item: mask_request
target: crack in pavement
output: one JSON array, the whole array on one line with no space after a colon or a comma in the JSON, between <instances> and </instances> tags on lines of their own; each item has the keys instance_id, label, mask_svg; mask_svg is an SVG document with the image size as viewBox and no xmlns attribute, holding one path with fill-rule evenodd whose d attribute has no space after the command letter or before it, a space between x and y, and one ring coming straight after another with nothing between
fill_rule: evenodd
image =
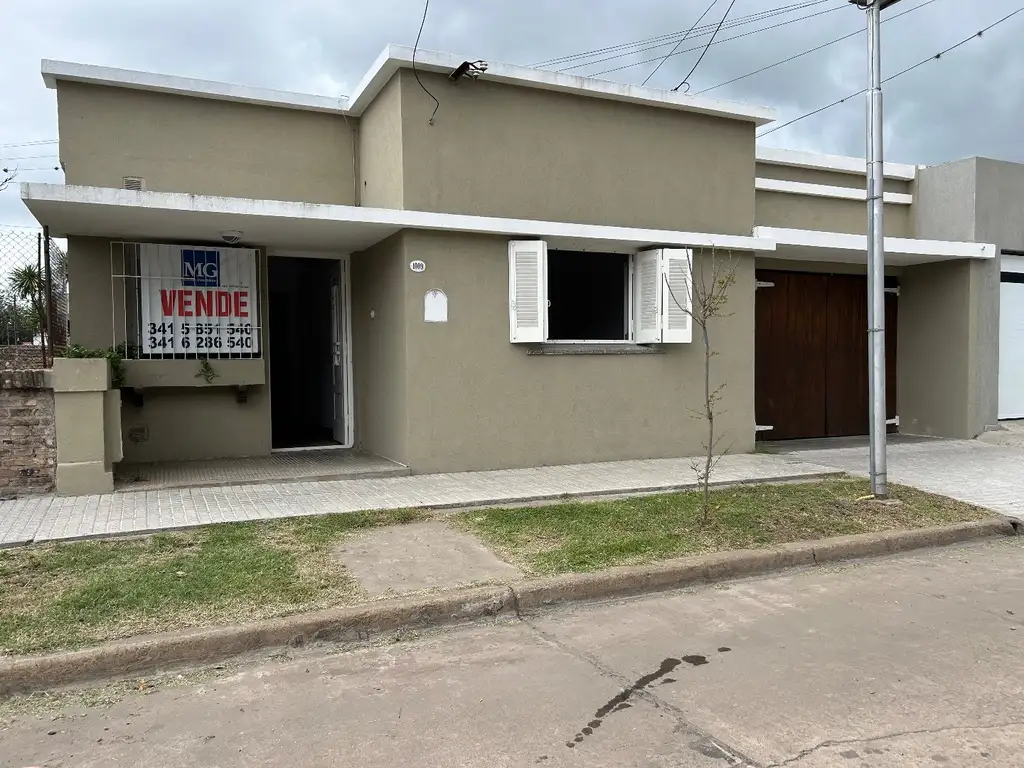
<instances>
[{"instance_id":1,"label":"crack in pavement","mask_svg":"<svg viewBox=\"0 0 1024 768\"><path fill-rule=\"evenodd\" d=\"M873 737L869 737L833 740L826 740L812 747L803 750L796 755L780 762L768 764L765 768L782 768L793 764L824 748L871 743L907 736L936 734L957 731L992 730L1016 726L1024 726L1024 720L1016 720L996 724L984 725L947 726L939 728L910 730L894 732Z\"/></svg>"},{"instance_id":2,"label":"crack in pavement","mask_svg":"<svg viewBox=\"0 0 1024 768\"><path fill-rule=\"evenodd\" d=\"M572 646L540 628L528 619L522 617L521 622L529 627L542 640L563 652L588 664L598 671L602 676L614 680L622 685L623 690L630 689L631 697L645 702L671 715L676 722L674 733L684 733L696 743L707 747L692 747L708 756L718 757L726 761L728 765L734 768L757 768L758 763L716 737L713 737L690 723L681 709L654 694L645 686L637 688L634 681L619 673L588 652Z\"/></svg>"}]
</instances>

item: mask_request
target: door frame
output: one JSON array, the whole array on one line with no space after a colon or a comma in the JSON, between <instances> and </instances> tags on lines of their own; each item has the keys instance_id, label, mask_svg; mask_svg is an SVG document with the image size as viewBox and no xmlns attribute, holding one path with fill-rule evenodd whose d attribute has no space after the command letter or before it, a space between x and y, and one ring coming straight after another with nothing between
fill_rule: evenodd
<instances>
[{"instance_id":1,"label":"door frame","mask_svg":"<svg viewBox=\"0 0 1024 768\"><path fill-rule=\"evenodd\" d=\"M351 255L346 253L320 252L269 248L266 252L266 257L282 257L335 260L340 262L340 295L342 306L339 318L342 326L340 336L342 343L342 371L343 375L345 440L341 443L323 446L306 446L272 449L271 453L288 453L293 452L352 449L355 444L352 339L351 292ZM267 324L274 321L268 311ZM274 352L268 343L268 356ZM273 387L271 381L271 409L273 397ZM333 355L333 351L328 347L328 354Z\"/></svg>"}]
</instances>

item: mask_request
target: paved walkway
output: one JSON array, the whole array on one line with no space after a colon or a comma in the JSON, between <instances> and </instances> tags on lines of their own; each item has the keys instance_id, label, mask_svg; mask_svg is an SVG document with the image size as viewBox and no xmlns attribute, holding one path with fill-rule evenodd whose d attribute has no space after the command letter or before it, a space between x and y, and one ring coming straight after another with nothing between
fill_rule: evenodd
<instances>
[{"instance_id":1,"label":"paved walkway","mask_svg":"<svg viewBox=\"0 0 1024 768\"><path fill-rule=\"evenodd\" d=\"M689 458L599 463L511 470L382 478L118 492L110 494L74 497L32 497L0 502L0 546L163 530L215 523L358 511L370 509L427 508L497 504L557 498L563 495L615 494L692 487L694 475ZM768 481L812 476L831 471L825 467L782 456L755 454L723 457L714 473L716 482Z\"/></svg>"},{"instance_id":2,"label":"paved walkway","mask_svg":"<svg viewBox=\"0 0 1024 768\"><path fill-rule=\"evenodd\" d=\"M934 439L898 440L888 446L888 475L890 482L908 485L982 506L1013 517L1024 519L1024 448L994 445L978 441ZM855 475L868 476L868 451L866 440L859 439L843 447L825 447L825 441L808 441L804 444L794 443L782 456L841 469Z\"/></svg>"}]
</instances>

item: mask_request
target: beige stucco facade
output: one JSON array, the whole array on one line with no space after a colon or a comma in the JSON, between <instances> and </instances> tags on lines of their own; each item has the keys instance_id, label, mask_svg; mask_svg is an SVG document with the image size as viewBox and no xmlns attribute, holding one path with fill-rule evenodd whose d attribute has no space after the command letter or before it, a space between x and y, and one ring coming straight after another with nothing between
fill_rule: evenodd
<instances>
[{"instance_id":1,"label":"beige stucco facade","mask_svg":"<svg viewBox=\"0 0 1024 768\"><path fill-rule=\"evenodd\" d=\"M865 234L867 229L866 203L861 201L758 190L756 194L756 217L758 225L785 228L856 234ZM913 222L910 205L885 204L885 233L887 237L914 237Z\"/></svg>"},{"instance_id":2,"label":"beige stucco facade","mask_svg":"<svg viewBox=\"0 0 1024 768\"><path fill-rule=\"evenodd\" d=\"M407 71L400 72L405 209L730 234L750 235L754 217L754 124L747 122L487 82L453 84L442 76L420 75L442 101L433 125L428 123L434 105Z\"/></svg>"},{"instance_id":3,"label":"beige stucco facade","mask_svg":"<svg viewBox=\"0 0 1024 768\"><path fill-rule=\"evenodd\" d=\"M349 124L335 115L61 81L57 89L60 150L67 183L120 188L124 177L142 177L148 190L280 200L349 204L355 202L354 142L357 119L350 117Z\"/></svg>"},{"instance_id":4,"label":"beige stucco facade","mask_svg":"<svg viewBox=\"0 0 1024 768\"><path fill-rule=\"evenodd\" d=\"M498 468L690 455L701 452L701 422L692 416L703 395L703 348L698 344L668 345L651 354L537 354L538 348L508 344L507 285L508 251L505 238L437 233L406 232L355 258L354 274L355 354L360 447L427 471ZM737 256L737 277L726 316L710 328L720 345L712 385L724 384L720 423L723 445L738 453L753 447L753 317L754 257ZM450 304L448 323L423 322L423 295L430 289L444 290ZM415 275L404 266L411 257L426 261L427 271Z\"/></svg>"},{"instance_id":5,"label":"beige stucco facade","mask_svg":"<svg viewBox=\"0 0 1024 768\"><path fill-rule=\"evenodd\" d=\"M403 64L381 81L357 113L159 91L158 86L108 85L56 79L61 155L69 185L121 189L125 177L143 177L146 191L203 195L202 207L230 197L243 199L234 210L255 211L266 201L295 201L286 229L324 210L315 204L418 212L414 224L391 227L361 246L323 238L319 256L346 257L355 447L407 464L416 472L492 469L550 464L692 455L702 450L703 424L691 415L702 394L703 350L699 341L599 349L582 345L572 354L510 341L509 239L532 239L531 226L546 223L622 228L630 245L615 242L611 249L623 254L660 246L645 230L692 234L703 243L728 235L751 240L756 226L858 235L866 230L865 201L843 197L842 190L864 188L863 178L825 162L814 168L757 159L754 119L716 109L679 108L644 94L598 98L589 90L488 79L452 81L435 67L419 74L441 103L438 109ZM267 454L274 448L270 254L295 247L271 227L242 244L258 250L261 356L253 360L213 360L217 380L197 380L195 360L130 360L119 415L124 461L141 462ZM992 326L985 309L993 269L988 263L963 260L886 269L901 282L899 334L899 406L905 431L966 436L988 417L987 387L990 350L977 342ZM713 385L725 384L719 417L720 445L735 453L754 446L755 269L856 273L865 269L823 249L814 262L747 246L734 251L737 270L726 316L712 325ZM125 236L115 226L90 236L68 231L73 341L104 348L126 341L124 287L111 269L111 245ZM943 231L940 214L922 213L920 199L936 198L937 181L887 178L884 189L904 199L886 205L886 235L974 240L978 232ZM448 322L424 322L424 294L431 288L445 292ZM444 216L493 217L487 231L456 231L437 224ZM217 246L217 227L198 240L192 235L158 241ZM814 186L785 192L757 189L757 179ZM331 216L359 218L345 209L331 209Z\"/></svg>"}]
</instances>

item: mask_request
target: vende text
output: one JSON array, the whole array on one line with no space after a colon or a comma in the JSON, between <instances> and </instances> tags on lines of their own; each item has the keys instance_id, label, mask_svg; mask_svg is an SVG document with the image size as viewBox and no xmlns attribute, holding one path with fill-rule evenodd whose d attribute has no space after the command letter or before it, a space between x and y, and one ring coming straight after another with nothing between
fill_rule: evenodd
<instances>
[{"instance_id":1,"label":"vende text","mask_svg":"<svg viewBox=\"0 0 1024 768\"><path fill-rule=\"evenodd\" d=\"M174 290L161 289L160 293L163 316L192 317L230 317L245 318L249 317L249 291L230 291L196 290L187 288Z\"/></svg>"}]
</instances>

